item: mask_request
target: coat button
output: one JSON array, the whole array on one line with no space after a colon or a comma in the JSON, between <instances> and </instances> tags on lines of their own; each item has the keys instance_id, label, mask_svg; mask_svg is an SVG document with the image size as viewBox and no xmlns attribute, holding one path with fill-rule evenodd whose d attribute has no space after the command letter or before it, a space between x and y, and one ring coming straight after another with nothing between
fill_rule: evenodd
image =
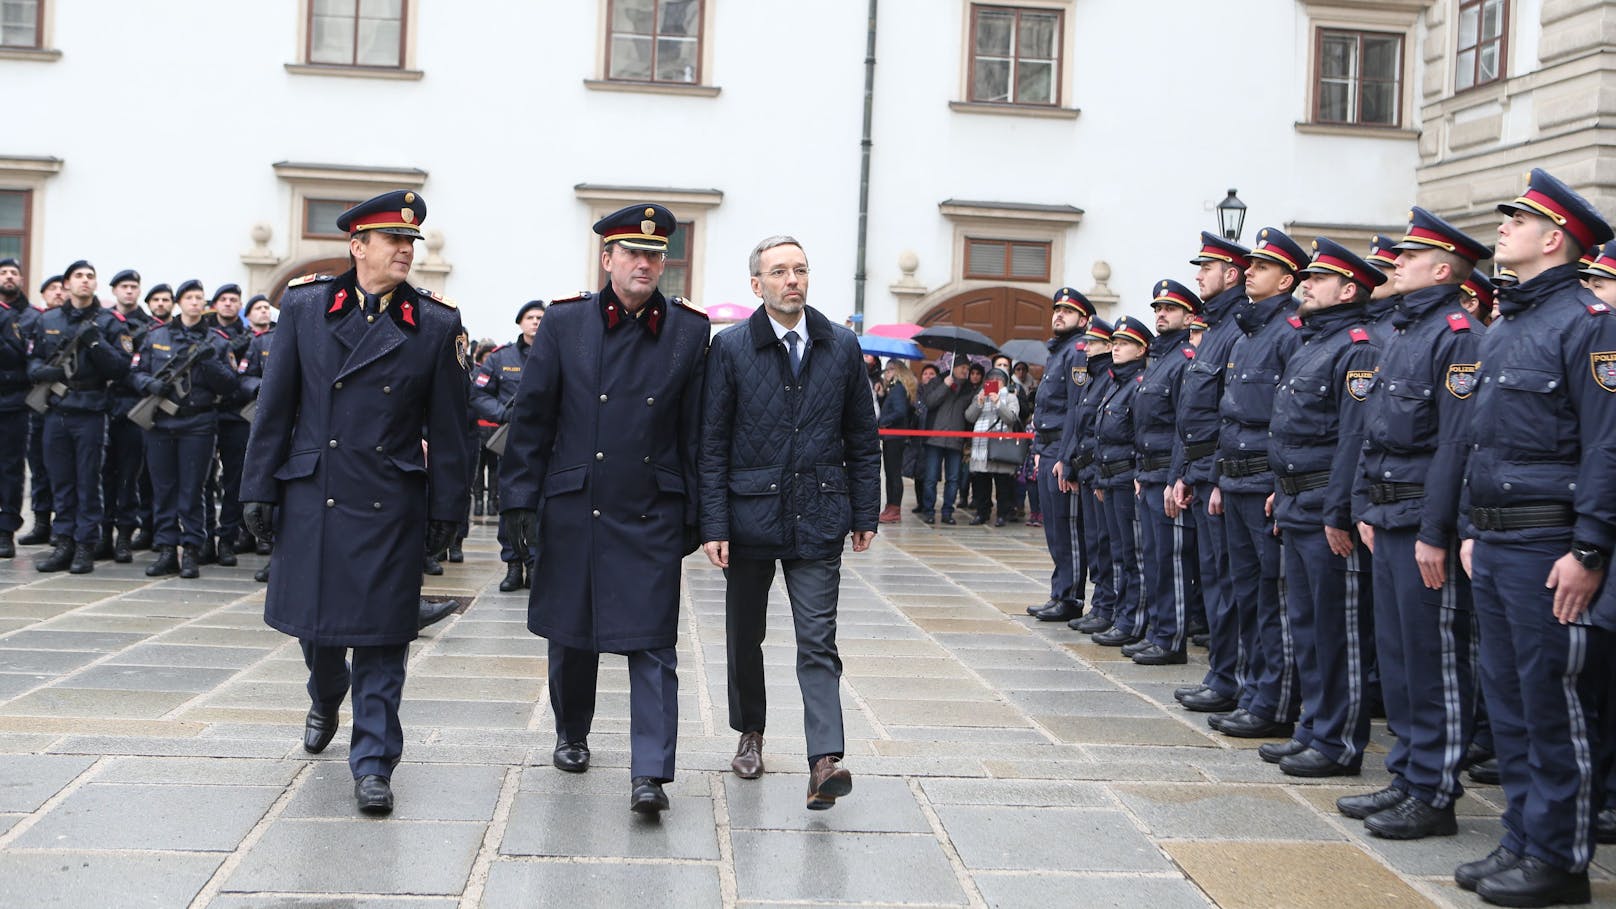
<instances>
[{"instance_id":1,"label":"coat button","mask_svg":"<svg viewBox=\"0 0 1616 909\"><path fill-rule=\"evenodd\" d=\"M1389 390L1395 391L1397 387L1395 383L1389 385Z\"/></svg>"},{"instance_id":2,"label":"coat button","mask_svg":"<svg viewBox=\"0 0 1616 909\"><path fill-rule=\"evenodd\" d=\"M383 386L382 390L384 394L391 394L391 389L390 385L386 385L388 386Z\"/></svg>"},{"instance_id":3,"label":"coat button","mask_svg":"<svg viewBox=\"0 0 1616 909\"><path fill-rule=\"evenodd\" d=\"M376 320L374 315L367 315L366 318L367 323L372 323Z\"/></svg>"},{"instance_id":4,"label":"coat button","mask_svg":"<svg viewBox=\"0 0 1616 909\"><path fill-rule=\"evenodd\" d=\"M652 462L650 456L645 456L642 460L642 462L648 464Z\"/></svg>"},{"instance_id":5,"label":"coat button","mask_svg":"<svg viewBox=\"0 0 1616 909\"><path fill-rule=\"evenodd\" d=\"M333 439L328 442L328 447L335 450L338 446L338 440Z\"/></svg>"},{"instance_id":6,"label":"coat button","mask_svg":"<svg viewBox=\"0 0 1616 909\"><path fill-rule=\"evenodd\" d=\"M334 499L328 498L325 503L327 508L334 507L336 503Z\"/></svg>"},{"instance_id":7,"label":"coat button","mask_svg":"<svg viewBox=\"0 0 1616 909\"><path fill-rule=\"evenodd\" d=\"M377 453L384 453L384 446L379 445L374 448Z\"/></svg>"},{"instance_id":8,"label":"coat button","mask_svg":"<svg viewBox=\"0 0 1616 909\"><path fill-rule=\"evenodd\" d=\"M1512 491L1512 484L1507 482L1501 487L1506 491Z\"/></svg>"},{"instance_id":9,"label":"coat button","mask_svg":"<svg viewBox=\"0 0 1616 909\"><path fill-rule=\"evenodd\" d=\"M601 512L597 509L591 511L594 518L600 518Z\"/></svg>"},{"instance_id":10,"label":"coat button","mask_svg":"<svg viewBox=\"0 0 1616 909\"><path fill-rule=\"evenodd\" d=\"M608 400L608 394L600 394L599 397L599 403L606 403Z\"/></svg>"},{"instance_id":11,"label":"coat button","mask_svg":"<svg viewBox=\"0 0 1616 909\"><path fill-rule=\"evenodd\" d=\"M770 490L772 491L777 489L777 484L771 483L769 487Z\"/></svg>"},{"instance_id":12,"label":"coat button","mask_svg":"<svg viewBox=\"0 0 1616 909\"><path fill-rule=\"evenodd\" d=\"M334 387L336 389L343 389L343 382L339 380L339 381L335 382Z\"/></svg>"},{"instance_id":13,"label":"coat button","mask_svg":"<svg viewBox=\"0 0 1616 909\"><path fill-rule=\"evenodd\" d=\"M382 509L382 503L379 501L377 501L372 504L373 509L378 511Z\"/></svg>"},{"instance_id":14,"label":"coat button","mask_svg":"<svg viewBox=\"0 0 1616 909\"><path fill-rule=\"evenodd\" d=\"M597 452L595 455L595 460L600 461L604 460L605 456L603 452Z\"/></svg>"},{"instance_id":15,"label":"coat button","mask_svg":"<svg viewBox=\"0 0 1616 909\"><path fill-rule=\"evenodd\" d=\"M646 400L646 404L649 406L654 405L654 401L655 401L654 397L648 397Z\"/></svg>"},{"instance_id":16,"label":"coat button","mask_svg":"<svg viewBox=\"0 0 1616 909\"><path fill-rule=\"evenodd\" d=\"M1383 478L1389 480L1392 475L1390 471L1384 471L1383 474Z\"/></svg>"}]
</instances>

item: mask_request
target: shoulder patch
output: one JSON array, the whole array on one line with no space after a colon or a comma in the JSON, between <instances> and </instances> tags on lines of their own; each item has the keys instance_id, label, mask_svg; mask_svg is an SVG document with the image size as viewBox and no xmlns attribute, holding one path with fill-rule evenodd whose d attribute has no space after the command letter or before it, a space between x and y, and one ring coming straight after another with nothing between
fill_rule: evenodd
<instances>
[{"instance_id":1,"label":"shoulder patch","mask_svg":"<svg viewBox=\"0 0 1616 909\"><path fill-rule=\"evenodd\" d=\"M1456 398L1463 399L1467 398L1474 392L1477 382L1477 375L1480 363L1455 363L1448 367L1445 383L1447 390Z\"/></svg>"},{"instance_id":2,"label":"shoulder patch","mask_svg":"<svg viewBox=\"0 0 1616 909\"><path fill-rule=\"evenodd\" d=\"M673 296L668 298L669 302L675 305L697 314L705 319L709 318L706 311L691 301L679 296Z\"/></svg>"},{"instance_id":3,"label":"shoulder patch","mask_svg":"<svg viewBox=\"0 0 1616 909\"><path fill-rule=\"evenodd\" d=\"M1346 384L1349 395L1355 400L1364 401L1374 381L1375 374L1373 370L1349 370L1346 374Z\"/></svg>"},{"instance_id":4,"label":"shoulder patch","mask_svg":"<svg viewBox=\"0 0 1616 909\"><path fill-rule=\"evenodd\" d=\"M1195 360L1195 348L1190 346L1181 347L1181 352L1187 360Z\"/></svg>"},{"instance_id":5,"label":"shoulder patch","mask_svg":"<svg viewBox=\"0 0 1616 909\"><path fill-rule=\"evenodd\" d=\"M451 300L440 295L424 287L416 287L417 292L422 298L431 300L452 309L457 308L456 304Z\"/></svg>"},{"instance_id":6,"label":"shoulder patch","mask_svg":"<svg viewBox=\"0 0 1616 909\"><path fill-rule=\"evenodd\" d=\"M1074 384L1080 387L1084 386L1088 383L1089 377L1088 373L1085 367L1081 367L1073 366L1070 372L1071 379Z\"/></svg>"},{"instance_id":7,"label":"shoulder patch","mask_svg":"<svg viewBox=\"0 0 1616 909\"><path fill-rule=\"evenodd\" d=\"M1605 303L1601 301L1587 304L1586 303L1589 314L1606 314L1610 312L1610 307Z\"/></svg>"},{"instance_id":8,"label":"shoulder patch","mask_svg":"<svg viewBox=\"0 0 1616 909\"><path fill-rule=\"evenodd\" d=\"M1448 314L1447 323L1450 331L1456 332L1462 332L1469 331L1471 326L1469 321L1465 314L1456 312Z\"/></svg>"},{"instance_id":9,"label":"shoulder patch","mask_svg":"<svg viewBox=\"0 0 1616 909\"><path fill-rule=\"evenodd\" d=\"M1086 352L1086 341L1081 339L1080 339L1073 343L1073 350Z\"/></svg>"},{"instance_id":10,"label":"shoulder patch","mask_svg":"<svg viewBox=\"0 0 1616 909\"><path fill-rule=\"evenodd\" d=\"M590 295L590 291L579 291L570 296L553 298L548 305L577 302L587 299Z\"/></svg>"},{"instance_id":11,"label":"shoulder patch","mask_svg":"<svg viewBox=\"0 0 1616 909\"><path fill-rule=\"evenodd\" d=\"M1616 393L1616 351L1607 351L1603 352L1594 352L1590 354L1592 372L1598 386L1609 392Z\"/></svg>"},{"instance_id":12,"label":"shoulder patch","mask_svg":"<svg viewBox=\"0 0 1616 909\"><path fill-rule=\"evenodd\" d=\"M296 278L288 282L288 288L302 286L311 283L329 281L334 279L334 275L315 273L311 273Z\"/></svg>"},{"instance_id":13,"label":"shoulder patch","mask_svg":"<svg viewBox=\"0 0 1616 909\"><path fill-rule=\"evenodd\" d=\"M1304 323L1301 317L1293 314L1287 317L1286 321L1295 329L1300 329L1303 327Z\"/></svg>"},{"instance_id":14,"label":"shoulder patch","mask_svg":"<svg viewBox=\"0 0 1616 909\"><path fill-rule=\"evenodd\" d=\"M1371 340L1370 336L1367 330L1360 326L1356 326L1349 329L1349 335L1353 343L1364 343Z\"/></svg>"}]
</instances>

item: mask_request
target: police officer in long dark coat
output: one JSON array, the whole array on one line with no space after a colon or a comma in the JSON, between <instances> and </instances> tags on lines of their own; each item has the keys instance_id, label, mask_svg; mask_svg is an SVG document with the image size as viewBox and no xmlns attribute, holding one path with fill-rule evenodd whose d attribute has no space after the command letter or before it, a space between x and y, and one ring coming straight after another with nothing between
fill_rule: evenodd
<instances>
[{"instance_id":1,"label":"police officer in long dark coat","mask_svg":"<svg viewBox=\"0 0 1616 909\"><path fill-rule=\"evenodd\" d=\"M528 359L534 337L543 318L546 304L535 299L520 306L515 322L522 330L516 341L496 348L488 354L474 372L471 383L471 407L479 423L496 428L509 423L513 404L520 386L524 367ZM531 553L517 553L510 523L501 517L498 528L501 560L507 565L507 573L498 586L502 592L510 592L529 585L531 580L526 573L530 568Z\"/></svg>"},{"instance_id":2,"label":"police officer in long dark coat","mask_svg":"<svg viewBox=\"0 0 1616 909\"><path fill-rule=\"evenodd\" d=\"M1027 612L1042 621L1068 622L1083 616L1088 573L1084 543L1083 511L1070 477L1064 476L1062 435L1068 410L1084 392L1089 378L1084 332L1095 311L1093 304L1074 288L1064 287L1053 294L1051 321L1053 336L1047 343L1049 354L1034 402L1032 450L1046 545L1053 562L1048 601L1027 608Z\"/></svg>"},{"instance_id":3,"label":"police officer in long dark coat","mask_svg":"<svg viewBox=\"0 0 1616 909\"><path fill-rule=\"evenodd\" d=\"M242 484L245 519L254 536L276 540L264 612L267 624L299 639L310 674L304 748L322 751L335 732L338 708L352 685L354 715L349 760L360 810L385 815L393 806L389 779L403 749L398 713L409 643L417 637L422 549L441 550L459 523L468 493L466 436L466 341L459 314L449 303L405 284L426 206L416 192L395 191L362 203L339 216L336 227L350 234L349 250L356 267L339 277L311 276L294 280L283 298L276 343L261 383ZM422 453L423 429L430 436L430 458ZM343 657L352 648L352 671Z\"/></svg>"},{"instance_id":4,"label":"police officer in long dark coat","mask_svg":"<svg viewBox=\"0 0 1616 909\"><path fill-rule=\"evenodd\" d=\"M668 238L678 226L673 214L657 204L626 207L593 225L606 242L600 262L611 281L598 292L552 303L535 337L513 411L511 431L501 469L501 500L536 550L528 628L549 640L549 682L558 740L553 759L559 769L577 772L587 769L599 653L626 653L631 678L632 810L653 814L669 807L661 785L674 777L677 724L676 654L681 557L697 547L697 476L701 399L709 324L704 313L657 290Z\"/></svg>"}]
</instances>

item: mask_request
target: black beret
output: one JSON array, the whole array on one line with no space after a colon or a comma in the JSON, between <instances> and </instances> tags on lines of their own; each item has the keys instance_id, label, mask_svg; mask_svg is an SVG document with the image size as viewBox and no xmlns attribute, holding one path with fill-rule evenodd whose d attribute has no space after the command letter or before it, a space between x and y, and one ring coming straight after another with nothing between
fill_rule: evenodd
<instances>
[{"instance_id":1,"label":"black beret","mask_svg":"<svg viewBox=\"0 0 1616 909\"><path fill-rule=\"evenodd\" d=\"M168 293L171 297L174 296L172 288L165 283L159 283L148 290L144 297L144 302L149 302L153 296L159 293Z\"/></svg>"},{"instance_id":2,"label":"black beret","mask_svg":"<svg viewBox=\"0 0 1616 909\"><path fill-rule=\"evenodd\" d=\"M241 290L238 284L232 283L227 283L216 289L209 302L216 302L222 294L231 293L240 298Z\"/></svg>"},{"instance_id":3,"label":"black beret","mask_svg":"<svg viewBox=\"0 0 1616 909\"><path fill-rule=\"evenodd\" d=\"M65 281L66 278L70 276L77 270L87 268L94 272L94 266L86 260L81 259L75 261L62 272L61 278Z\"/></svg>"},{"instance_id":4,"label":"black beret","mask_svg":"<svg viewBox=\"0 0 1616 909\"><path fill-rule=\"evenodd\" d=\"M521 306L515 318L515 322L519 325L527 312L531 310L536 309L541 312L545 311L546 307L544 302L540 300L533 300L525 303Z\"/></svg>"},{"instance_id":5,"label":"black beret","mask_svg":"<svg viewBox=\"0 0 1616 909\"><path fill-rule=\"evenodd\" d=\"M115 275L110 283L112 287L127 281L132 281L138 284L142 281L138 272L132 269L125 269L120 271Z\"/></svg>"},{"instance_id":6,"label":"black beret","mask_svg":"<svg viewBox=\"0 0 1616 909\"><path fill-rule=\"evenodd\" d=\"M203 285L198 279L190 279L180 284L176 289L173 296L177 300L189 291L205 292Z\"/></svg>"}]
</instances>

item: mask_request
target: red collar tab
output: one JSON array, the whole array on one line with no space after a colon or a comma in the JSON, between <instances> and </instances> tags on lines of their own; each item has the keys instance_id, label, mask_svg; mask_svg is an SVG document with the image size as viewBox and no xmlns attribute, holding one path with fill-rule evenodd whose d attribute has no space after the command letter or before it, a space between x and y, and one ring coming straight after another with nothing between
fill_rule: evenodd
<instances>
[{"instance_id":1,"label":"red collar tab","mask_svg":"<svg viewBox=\"0 0 1616 909\"><path fill-rule=\"evenodd\" d=\"M1073 350L1076 351L1082 352L1086 351L1086 341L1079 339L1073 344Z\"/></svg>"},{"instance_id":2,"label":"red collar tab","mask_svg":"<svg viewBox=\"0 0 1616 909\"><path fill-rule=\"evenodd\" d=\"M1354 343L1363 343L1370 341L1370 336L1367 330L1360 326L1349 328L1349 335Z\"/></svg>"},{"instance_id":3,"label":"red collar tab","mask_svg":"<svg viewBox=\"0 0 1616 909\"><path fill-rule=\"evenodd\" d=\"M327 312L327 316L340 314L344 308L349 296L348 290L344 288L338 290L334 297L332 305Z\"/></svg>"},{"instance_id":4,"label":"red collar tab","mask_svg":"<svg viewBox=\"0 0 1616 909\"><path fill-rule=\"evenodd\" d=\"M396 308L398 315L398 319L405 325L411 328L417 328L417 324L414 304L408 300L402 300Z\"/></svg>"},{"instance_id":5,"label":"red collar tab","mask_svg":"<svg viewBox=\"0 0 1616 909\"><path fill-rule=\"evenodd\" d=\"M1189 346L1181 347L1181 351L1185 358L1191 360L1195 359L1195 348Z\"/></svg>"},{"instance_id":6,"label":"red collar tab","mask_svg":"<svg viewBox=\"0 0 1616 909\"><path fill-rule=\"evenodd\" d=\"M663 318L664 312L662 308L654 305L645 315L646 325L653 337L659 336Z\"/></svg>"},{"instance_id":7,"label":"red collar tab","mask_svg":"<svg viewBox=\"0 0 1616 909\"><path fill-rule=\"evenodd\" d=\"M1287 317L1287 322L1294 328L1299 329L1303 327L1304 323L1301 317L1293 314Z\"/></svg>"},{"instance_id":8,"label":"red collar tab","mask_svg":"<svg viewBox=\"0 0 1616 909\"><path fill-rule=\"evenodd\" d=\"M1469 331L1471 326L1468 319L1465 314L1455 312L1448 315L1447 320L1449 329L1454 332Z\"/></svg>"},{"instance_id":9,"label":"red collar tab","mask_svg":"<svg viewBox=\"0 0 1616 909\"><path fill-rule=\"evenodd\" d=\"M1611 312L1609 306L1605 303L1601 301L1587 304L1587 308L1590 314L1603 314Z\"/></svg>"}]
</instances>

